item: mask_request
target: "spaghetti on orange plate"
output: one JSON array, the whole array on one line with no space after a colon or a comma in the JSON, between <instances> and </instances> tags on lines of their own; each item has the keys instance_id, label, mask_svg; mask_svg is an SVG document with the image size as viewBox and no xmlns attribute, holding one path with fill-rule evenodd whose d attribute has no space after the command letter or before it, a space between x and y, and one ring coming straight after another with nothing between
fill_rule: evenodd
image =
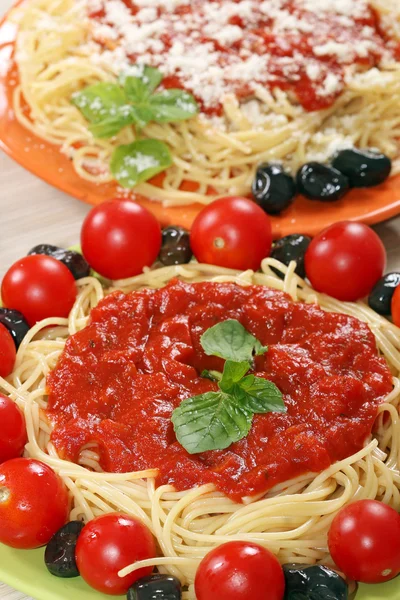
<instances>
[{"instance_id":1,"label":"spaghetti on orange plate","mask_svg":"<svg viewBox=\"0 0 400 600\"><path fill-rule=\"evenodd\" d=\"M136 184L135 191L171 206L210 202L217 195L248 195L257 164L265 161L281 160L293 171L309 160L326 161L339 149L354 147L376 147L395 160L399 155L400 111L400 12L396 0L349 0L320 2L316 0L241 0L237 2L218 0L211 2L176 0L161 2L110 0L27 0L12 15L20 24L15 53L21 84L15 89L14 110L19 121L38 136L59 146L72 160L76 171L82 178L98 183L111 181L115 176L125 188ZM98 83L116 84L120 75L137 72L145 65L157 68L163 78L160 89L183 88L197 99L199 114L190 118L190 109L182 121L143 120L143 128L130 122L111 137L96 137L84 115L73 102L74 95ZM127 178L125 170L109 169L116 149L132 145L139 138L163 141L171 155L143 160L143 154L134 157L134 168L149 169L140 180ZM152 174L162 170L166 166L165 177L156 184L150 180ZM194 182L194 191L181 184L188 180ZM393 173L400 171L396 160Z\"/></svg>"}]
</instances>

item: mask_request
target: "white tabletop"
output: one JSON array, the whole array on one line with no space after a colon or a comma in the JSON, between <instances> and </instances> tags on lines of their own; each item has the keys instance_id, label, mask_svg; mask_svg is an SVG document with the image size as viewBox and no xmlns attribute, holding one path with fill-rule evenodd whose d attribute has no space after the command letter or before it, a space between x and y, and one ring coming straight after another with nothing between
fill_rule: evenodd
<instances>
[{"instance_id":1,"label":"white tabletop","mask_svg":"<svg viewBox=\"0 0 400 600\"><path fill-rule=\"evenodd\" d=\"M0 153L0 278L14 261L24 255L30 248L39 243L46 243L67 246L77 243L79 238L80 225L89 207L54 189L24 170L4 155ZM400 269L400 217L377 226L376 230L383 240L388 251L388 270ZM0 583L0 600L28 600L25 596ZM8 9L13 0L0 0L0 14Z\"/></svg>"}]
</instances>

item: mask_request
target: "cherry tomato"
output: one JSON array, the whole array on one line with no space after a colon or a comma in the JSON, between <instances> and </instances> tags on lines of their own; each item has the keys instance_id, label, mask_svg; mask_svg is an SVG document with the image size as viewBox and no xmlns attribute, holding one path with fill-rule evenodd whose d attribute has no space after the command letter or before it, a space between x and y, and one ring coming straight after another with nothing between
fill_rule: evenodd
<instances>
[{"instance_id":1,"label":"cherry tomato","mask_svg":"<svg viewBox=\"0 0 400 600\"><path fill-rule=\"evenodd\" d=\"M382 503L375 500L360 500L345 507L336 515L330 528L328 539L330 553L337 566L348 578L366 583L380 583L392 579L400 573L400 515L393 509Z\"/></svg>"},{"instance_id":2,"label":"cherry tomato","mask_svg":"<svg viewBox=\"0 0 400 600\"><path fill-rule=\"evenodd\" d=\"M201 211L196 218L192 226L190 241L193 252L197 260L202 263L206 263L239 270L259 270L261 261L270 255L272 241L271 224L268 216L254 201L241 197L227 197L215 201Z\"/></svg>"},{"instance_id":3,"label":"cherry tomato","mask_svg":"<svg viewBox=\"0 0 400 600\"><path fill-rule=\"evenodd\" d=\"M374 286L383 274L386 262L386 252L383 244L376 233L369 227L361 223L345 222L339 222L327 228L313 239L307 250L305 257L306 274L312 285L318 291L343 301L355 301L369 294Z\"/></svg>"},{"instance_id":4,"label":"cherry tomato","mask_svg":"<svg viewBox=\"0 0 400 600\"><path fill-rule=\"evenodd\" d=\"M80 574L89 585L100 592L114 595L125 594L130 586L138 579L151 574L153 568L149 567L138 570L122 578L118 576L118 572L123 568L135 562L156 557L156 549L154 539L149 529L136 518L116 513L110 513L95 518L86 525L79 536L76 549L76 561Z\"/></svg>"},{"instance_id":5,"label":"cherry tomato","mask_svg":"<svg viewBox=\"0 0 400 600\"><path fill-rule=\"evenodd\" d=\"M270 551L254 543L232 541L219 546L206 555L200 564L195 577L195 589L197 600L267 600L282 600L284 594L285 582L282 568L277 559Z\"/></svg>"},{"instance_id":6,"label":"cherry tomato","mask_svg":"<svg viewBox=\"0 0 400 600\"><path fill-rule=\"evenodd\" d=\"M31 327L37 322L50 317L67 317L76 299L77 291L74 277L65 265L52 257L43 255L30 255L16 262L7 272L2 282L1 295L5 306L20 311Z\"/></svg>"},{"instance_id":7,"label":"cherry tomato","mask_svg":"<svg viewBox=\"0 0 400 600\"><path fill-rule=\"evenodd\" d=\"M400 286L398 286L395 290L395 291L392 298L391 305L391 313L392 315L393 321L399 328L400 326Z\"/></svg>"},{"instance_id":8,"label":"cherry tomato","mask_svg":"<svg viewBox=\"0 0 400 600\"><path fill-rule=\"evenodd\" d=\"M0 324L0 376L4 378L9 376L13 370L15 362L16 356L16 349L15 344L11 335L8 330L4 325Z\"/></svg>"},{"instance_id":9,"label":"cherry tomato","mask_svg":"<svg viewBox=\"0 0 400 600\"><path fill-rule=\"evenodd\" d=\"M16 404L10 399L0 393L0 421L1 425L0 430L0 463L21 456L25 445L27 441L27 437L24 417Z\"/></svg>"},{"instance_id":10,"label":"cherry tomato","mask_svg":"<svg viewBox=\"0 0 400 600\"><path fill-rule=\"evenodd\" d=\"M15 458L0 465L0 542L15 548L26 549L33 549L47 544L51 538L67 520L69 512L69 504L68 495L65 485L49 466L35 459L21 458Z\"/></svg>"},{"instance_id":11,"label":"cherry tomato","mask_svg":"<svg viewBox=\"0 0 400 600\"><path fill-rule=\"evenodd\" d=\"M103 276L113 280L127 278L141 273L144 267L152 265L157 258L161 245L161 228L155 217L146 209L133 201L116 199L104 203L91 210L83 224L81 234L81 244L83 254L93 269Z\"/></svg>"}]
</instances>

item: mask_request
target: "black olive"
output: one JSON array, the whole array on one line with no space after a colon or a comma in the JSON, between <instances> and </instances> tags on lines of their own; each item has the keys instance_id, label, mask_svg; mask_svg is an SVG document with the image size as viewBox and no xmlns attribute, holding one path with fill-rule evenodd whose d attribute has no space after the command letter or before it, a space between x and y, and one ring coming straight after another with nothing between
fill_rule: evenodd
<instances>
[{"instance_id":1,"label":"black olive","mask_svg":"<svg viewBox=\"0 0 400 600\"><path fill-rule=\"evenodd\" d=\"M70 271L76 280L89 276L90 272L90 266L81 254L72 250L68 250L47 244L41 244L36 246L29 251L28 255L36 255L38 254L50 256L65 264L65 265Z\"/></svg>"},{"instance_id":2,"label":"black olive","mask_svg":"<svg viewBox=\"0 0 400 600\"><path fill-rule=\"evenodd\" d=\"M279 214L290 206L293 202L297 193L296 184L293 177L285 171L281 165L277 164L269 164L265 163L260 165L257 169L255 177L253 181L252 188L253 197L259 206L268 214Z\"/></svg>"},{"instance_id":3,"label":"black olive","mask_svg":"<svg viewBox=\"0 0 400 600\"><path fill-rule=\"evenodd\" d=\"M66 578L70 578L79 576L79 572L76 564L75 555L76 544L79 536L84 526L83 521L71 521L57 531L46 546L44 558L46 566L50 573L58 577Z\"/></svg>"},{"instance_id":4,"label":"black olive","mask_svg":"<svg viewBox=\"0 0 400 600\"><path fill-rule=\"evenodd\" d=\"M183 264L190 262L192 255L192 251L190 245L190 236L187 230L178 226L170 226L163 229L162 234L162 245L159 256L159 260L163 265L167 266Z\"/></svg>"},{"instance_id":5,"label":"black olive","mask_svg":"<svg viewBox=\"0 0 400 600\"><path fill-rule=\"evenodd\" d=\"M291 261L296 261L297 265L295 271L300 277L305 278L306 275L304 262L306 250L311 242L311 237L300 234L292 234L275 241L270 256L275 259L288 266ZM283 279L283 274L278 270L273 268L274 272L278 274Z\"/></svg>"},{"instance_id":6,"label":"black olive","mask_svg":"<svg viewBox=\"0 0 400 600\"><path fill-rule=\"evenodd\" d=\"M23 340L25 336L28 332L30 328L23 315L19 311L11 309L4 308L0 308L0 323L4 325L8 330L12 336L17 349L18 349Z\"/></svg>"},{"instance_id":7,"label":"black olive","mask_svg":"<svg viewBox=\"0 0 400 600\"><path fill-rule=\"evenodd\" d=\"M181 600L182 596L181 585L180 581L176 577L160 574L153 574L153 575L139 579L129 589L127 595L127 600Z\"/></svg>"},{"instance_id":8,"label":"black olive","mask_svg":"<svg viewBox=\"0 0 400 600\"><path fill-rule=\"evenodd\" d=\"M312 200L319 200L325 202L333 202L341 199L349 191L349 182L346 176L332 167L316 162L310 162L302 166L297 175L297 184L299 193Z\"/></svg>"},{"instance_id":9,"label":"black olive","mask_svg":"<svg viewBox=\"0 0 400 600\"><path fill-rule=\"evenodd\" d=\"M344 579L335 572L327 567L319 565L308 566L289 564L283 566L286 586L285 591L284 600L348 600L348 587Z\"/></svg>"},{"instance_id":10,"label":"black olive","mask_svg":"<svg viewBox=\"0 0 400 600\"><path fill-rule=\"evenodd\" d=\"M371 308L379 314L386 316L391 315L391 302L395 290L400 284L400 273L393 272L387 274L379 280L372 290L368 299L368 303Z\"/></svg>"},{"instance_id":11,"label":"black olive","mask_svg":"<svg viewBox=\"0 0 400 600\"><path fill-rule=\"evenodd\" d=\"M391 159L378 151L372 150L346 149L337 153L332 162L332 166L347 177L351 186L360 188L363 187L371 187L376 186L382 183L389 177L392 167Z\"/></svg>"}]
</instances>

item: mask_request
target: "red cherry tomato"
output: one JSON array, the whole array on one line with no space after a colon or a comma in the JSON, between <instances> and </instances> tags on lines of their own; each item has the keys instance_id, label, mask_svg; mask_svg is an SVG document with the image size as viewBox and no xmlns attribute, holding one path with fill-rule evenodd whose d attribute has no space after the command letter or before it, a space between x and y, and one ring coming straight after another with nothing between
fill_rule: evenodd
<instances>
[{"instance_id":1,"label":"red cherry tomato","mask_svg":"<svg viewBox=\"0 0 400 600\"><path fill-rule=\"evenodd\" d=\"M400 327L400 286L398 286L395 290L395 291L392 298L391 307L391 311L394 324Z\"/></svg>"},{"instance_id":2,"label":"red cherry tomato","mask_svg":"<svg viewBox=\"0 0 400 600\"><path fill-rule=\"evenodd\" d=\"M141 273L144 267L152 265L158 256L161 246L161 228L155 217L146 209L133 201L116 199L104 203L91 210L83 224L81 234L81 243L83 255L92 267L103 276L113 280L127 278Z\"/></svg>"},{"instance_id":3,"label":"red cherry tomato","mask_svg":"<svg viewBox=\"0 0 400 600\"><path fill-rule=\"evenodd\" d=\"M0 463L21 456L25 445L27 441L25 422L23 415L15 403L10 399L0 393L0 421L1 425L0 430Z\"/></svg>"},{"instance_id":4,"label":"red cherry tomato","mask_svg":"<svg viewBox=\"0 0 400 600\"><path fill-rule=\"evenodd\" d=\"M0 324L0 376L4 378L9 376L13 370L15 362L16 356L16 349L15 344L11 335L7 329L4 325Z\"/></svg>"},{"instance_id":5,"label":"red cherry tomato","mask_svg":"<svg viewBox=\"0 0 400 600\"><path fill-rule=\"evenodd\" d=\"M318 291L343 301L355 301L367 295L382 276L386 262L386 252L383 244L376 233L369 227L361 223L345 222L339 222L327 228L313 239L307 250L305 257L306 274L312 285Z\"/></svg>"},{"instance_id":6,"label":"red cherry tomato","mask_svg":"<svg viewBox=\"0 0 400 600\"><path fill-rule=\"evenodd\" d=\"M244 197L227 197L215 201L202 210L196 218L192 226L190 240L192 250L197 260L202 263L206 263L239 270L259 270L261 261L270 255L272 240L271 225L268 215L254 202Z\"/></svg>"},{"instance_id":7,"label":"red cherry tomato","mask_svg":"<svg viewBox=\"0 0 400 600\"><path fill-rule=\"evenodd\" d=\"M232 541L215 548L202 560L197 571L195 579L195 589L197 600L267 600L282 600L284 594L285 582L282 568L277 559L271 552L257 544L237 541Z\"/></svg>"},{"instance_id":8,"label":"red cherry tomato","mask_svg":"<svg viewBox=\"0 0 400 600\"><path fill-rule=\"evenodd\" d=\"M0 542L12 547L22 549L32 549L45 545L58 530L67 520L69 512L69 503L67 490L62 481L48 465L34 459L22 458L15 458L0 465Z\"/></svg>"},{"instance_id":9,"label":"red cherry tomato","mask_svg":"<svg viewBox=\"0 0 400 600\"><path fill-rule=\"evenodd\" d=\"M135 562L156 557L156 549L154 539L149 529L136 518L116 513L110 513L95 518L86 525L79 536L76 549L76 560L79 571L84 580L95 589L101 592L114 595L125 594L130 586L138 579L151 574L153 568L149 567L138 570L122 578L118 576L118 572L125 567Z\"/></svg>"},{"instance_id":10,"label":"red cherry tomato","mask_svg":"<svg viewBox=\"0 0 400 600\"><path fill-rule=\"evenodd\" d=\"M52 257L43 255L30 255L16 262L7 272L2 283L1 293L4 305L20 311L32 327L36 322L51 317L67 317L76 299L77 291L74 277L65 265Z\"/></svg>"},{"instance_id":11,"label":"red cherry tomato","mask_svg":"<svg viewBox=\"0 0 400 600\"><path fill-rule=\"evenodd\" d=\"M336 515L330 528L328 539L330 553L337 566L351 579L366 583L381 583L396 577L400 572L400 516L395 510L380 502L373 500L360 500L345 507Z\"/></svg>"}]
</instances>

